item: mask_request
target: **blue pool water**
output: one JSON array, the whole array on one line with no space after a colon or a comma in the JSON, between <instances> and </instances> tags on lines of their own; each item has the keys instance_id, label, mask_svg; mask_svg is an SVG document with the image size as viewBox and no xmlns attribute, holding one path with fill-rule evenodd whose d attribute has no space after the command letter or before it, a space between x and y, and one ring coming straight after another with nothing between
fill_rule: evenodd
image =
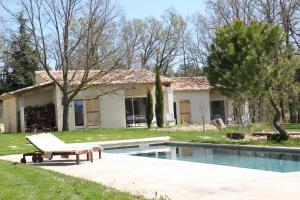
<instances>
[{"instance_id":1,"label":"blue pool water","mask_svg":"<svg viewBox=\"0 0 300 200\"><path fill-rule=\"evenodd\" d=\"M150 146L146 147L137 147L125 148L111 149L105 150L105 152L129 154L129 155L163 159L168 159L184 161L213 164L255 169L278 172L291 172L300 171L300 154L279 153L275 152L257 151L218 148L175 146Z\"/></svg>"}]
</instances>

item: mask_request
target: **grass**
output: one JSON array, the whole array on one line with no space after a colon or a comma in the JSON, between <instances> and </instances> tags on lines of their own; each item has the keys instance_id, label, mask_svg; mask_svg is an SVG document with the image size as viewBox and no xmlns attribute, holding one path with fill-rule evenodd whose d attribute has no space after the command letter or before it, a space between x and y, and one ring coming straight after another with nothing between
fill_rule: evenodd
<instances>
[{"instance_id":1,"label":"grass","mask_svg":"<svg viewBox=\"0 0 300 200\"><path fill-rule=\"evenodd\" d=\"M174 132L160 131L151 130L144 128L133 128L111 129L100 129L82 130L66 132L59 132L53 133L58 137L67 143L86 142L101 141L114 140L133 139L151 137L170 136L172 141L198 142L213 143L238 144L264 145L277 146L283 146L300 147L300 139L289 139L288 141L276 142L269 141L265 142L241 141L237 141L229 140L225 137L227 132L236 132L234 131L243 132L249 134L256 130L273 130L272 126L268 124L261 124L247 129L235 128L230 128L226 130L213 130L204 132L198 131L178 131ZM11 133L7 134L0 134L0 155L13 154L23 153L32 151L35 149L30 145L26 144L25 136L30 134L28 133ZM300 131L300 124L287 124L283 126L288 130L291 131Z\"/></svg>"},{"instance_id":2,"label":"grass","mask_svg":"<svg viewBox=\"0 0 300 200\"><path fill-rule=\"evenodd\" d=\"M116 199L120 200L135 199L145 199L141 196L135 196L128 193L119 191L93 182L84 180L81 179L63 175L55 172L28 165L18 164L13 164L13 163L0 160L0 199L18 199L22 200L31 199Z\"/></svg>"},{"instance_id":3,"label":"grass","mask_svg":"<svg viewBox=\"0 0 300 200\"><path fill-rule=\"evenodd\" d=\"M0 160L0 199L145 199L141 196L134 196L128 193L119 191L96 183L64 175L36 167L27 165L16 164ZM105 141L110 140L135 139L139 138L165 136L170 136L172 141L202 142L209 143L242 144L280 146L285 146L300 147L300 139L291 139L281 142L273 142L269 141L265 142L235 141L226 139L226 132L242 132L249 134L256 130L273 130L272 126L268 124L263 124L245 129L239 128L230 128L226 130L215 130L203 132L199 131L181 131L171 132L150 130L145 128L102 129L84 130L65 132L59 132L53 133L58 137L64 141L69 143L80 142ZM35 150L31 145L26 144L25 136L30 133L12 133L8 134L0 134L0 155L23 153ZM290 131L300 131L300 125L287 124L283 126Z\"/></svg>"}]
</instances>

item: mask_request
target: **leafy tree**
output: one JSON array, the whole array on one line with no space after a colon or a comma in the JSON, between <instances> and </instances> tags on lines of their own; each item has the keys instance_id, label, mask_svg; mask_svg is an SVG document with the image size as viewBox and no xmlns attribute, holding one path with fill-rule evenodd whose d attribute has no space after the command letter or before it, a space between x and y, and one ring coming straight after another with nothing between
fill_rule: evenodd
<instances>
[{"instance_id":1,"label":"leafy tree","mask_svg":"<svg viewBox=\"0 0 300 200\"><path fill-rule=\"evenodd\" d=\"M163 127L164 120L163 117L164 109L163 96L163 92L161 82L160 75L160 71L158 67L156 67L156 77L155 84L156 88L155 92L156 102L155 108L156 122L158 127Z\"/></svg>"},{"instance_id":2,"label":"leafy tree","mask_svg":"<svg viewBox=\"0 0 300 200\"><path fill-rule=\"evenodd\" d=\"M153 101L151 92L149 88L148 88L147 92L146 105L146 114L147 124L148 128L151 128L151 126L153 118Z\"/></svg>"},{"instance_id":3,"label":"leafy tree","mask_svg":"<svg viewBox=\"0 0 300 200\"><path fill-rule=\"evenodd\" d=\"M291 57L293 50L289 47L283 45L283 35L279 27L270 24L253 22L246 26L240 21L236 21L231 24L224 26L218 30L211 46L210 53L207 60L207 66L203 69L210 82L213 86L218 86L223 94L229 97L247 100L247 98L259 97L263 97L267 98L274 111L273 124L276 129L279 133L279 139L284 140L288 138L287 132L281 126L281 114L279 104L279 98L285 88L293 78L298 61L297 59Z\"/></svg>"},{"instance_id":4,"label":"leafy tree","mask_svg":"<svg viewBox=\"0 0 300 200\"><path fill-rule=\"evenodd\" d=\"M18 17L19 29L18 35L12 40L10 51L5 52L6 56L5 65L2 72L2 79L3 84L1 84L0 91L1 93L15 90L33 85L35 81L35 76L34 72L39 69L38 68L37 55L33 47L30 36L26 27L26 18L25 20L22 14Z\"/></svg>"}]
</instances>

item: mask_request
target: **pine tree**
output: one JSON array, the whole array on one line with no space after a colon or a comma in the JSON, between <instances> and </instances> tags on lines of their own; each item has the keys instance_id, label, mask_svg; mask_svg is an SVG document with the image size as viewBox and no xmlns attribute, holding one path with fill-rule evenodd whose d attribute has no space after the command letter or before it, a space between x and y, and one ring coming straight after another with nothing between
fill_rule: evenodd
<instances>
[{"instance_id":1,"label":"pine tree","mask_svg":"<svg viewBox=\"0 0 300 200\"><path fill-rule=\"evenodd\" d=\"M147 92L146 107L146 116L147 124L148 128L151 128L153 117L153 101L151 92L149 88L148 88Z\"/></svg>"},{"instance_id":2,"label":"pine tree","mask_svg":"<svg viewBox=\"0 0 300 200\"><path fill-rule=\"evenodd\" d=\"M27 20L23 18L22 14L18 17L19 29L18 35L12 40L10 51L5 53L8 58L5 62L5 65L2 72L2 77L1 81L3 83L0 89L0 93L7 92L15 90L33 85L35 81L34 73L38 68L37 56L35 51L32 46L33 46L31 42L30 35L27 30L26 25Z\"/></svg>"},{"instance_id":3,"label":"pine tree","mask_svg":"<svg viewBox=\"0 0 300 200\"><path fill-rule=\"evenodd\" d=\"M164 120L163 117L164 109L163 96L163 92L161 82L160 75L160 71L158 67L156 67L156 78L155 82L156 90L155 89L156 103L155 108L156 122L158 127L163 127Z\"/></svg>"}]
</instances>

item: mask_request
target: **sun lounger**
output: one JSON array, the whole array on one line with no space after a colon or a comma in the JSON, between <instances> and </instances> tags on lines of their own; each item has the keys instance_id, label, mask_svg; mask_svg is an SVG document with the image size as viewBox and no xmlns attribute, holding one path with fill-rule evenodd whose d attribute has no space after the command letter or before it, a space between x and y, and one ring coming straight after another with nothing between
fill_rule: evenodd
<instances>
[{"instance_id":1,"label":"sun lounger","mask_svg":"<svg viewBox=\"0 0 300 200\"><path fill-rule=\"evenodd\" d=\"M63 157L67 157L70 155L75 155L76 157L76 164L80 164L80 155L85 154L87 155L87 160L93 162L93 149L95 152L96 148L95 150L91 145L79 144L67 144L62 141L53 135L49 133L42 133L40 134L28 136L26 138L29 142L30 143L38 149L38 151L30 153L23 154L23 158L21 159L21 163L26 163L26 161L25 157L28 156L32 156L33 163L34 162L43 162L43 156L48 158L51 160L53 156L57 155L61 155ZM99 153L99 157L101 157L101 149L102 148L98 147Z\"/></svg>"}]
</instances>

